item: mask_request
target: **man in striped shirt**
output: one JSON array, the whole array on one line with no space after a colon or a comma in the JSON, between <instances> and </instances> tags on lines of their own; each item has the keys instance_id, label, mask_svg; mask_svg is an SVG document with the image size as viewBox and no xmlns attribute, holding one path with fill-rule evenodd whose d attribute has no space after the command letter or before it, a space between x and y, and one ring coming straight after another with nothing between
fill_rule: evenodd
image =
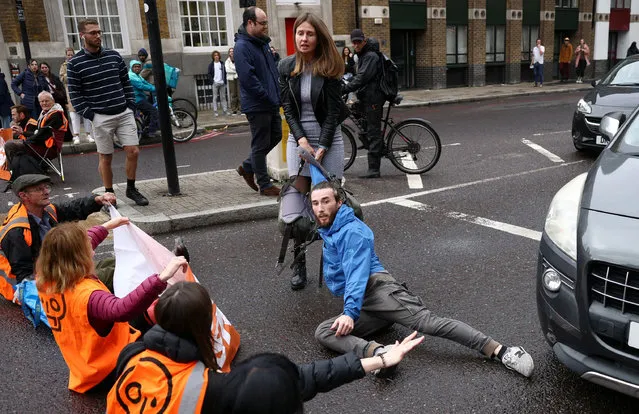
<instances>
[{"instance_id":1,"label":"man in striped shirt","mask_svg":"<svg viewBox=\"0 0 639 414\"><path fill-rule=\"evenodd\" d=\"M77 113L92 122L94 138L99 156L99 169L106 192L114 193L113 186L112 158L114 150L113 139L116 133L124 148L126 155L125 167L127 178L126 196L141 206L148 205L148 200L135 188L135 180L139 151L137 129L134 117L135 103L134 94L128 76L128 70L120 54L113 50L102 48L101 31L97 19L86 19L78 22L78 29L84 42L84 48L68 61L67 67L68 87L72 104Z\"/></svg>"}]
</instances>

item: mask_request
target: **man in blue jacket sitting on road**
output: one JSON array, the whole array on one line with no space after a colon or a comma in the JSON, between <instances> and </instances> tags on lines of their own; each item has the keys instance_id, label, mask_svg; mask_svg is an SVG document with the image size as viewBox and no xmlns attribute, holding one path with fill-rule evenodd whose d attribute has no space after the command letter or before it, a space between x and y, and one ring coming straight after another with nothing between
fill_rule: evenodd
<instances>
[{"instance_id":1,"label":"man in blue jacket sitting on road","mask_svg":"<svg viewBox=\"0 0 639 414\"><path fill-rule=\"evenodd\" d=\"M384 346L376 342L361 339L396 323L425 334L446 338L475 350L487 357L499 360L509 369L529 377L534 369L532 357L521 347L507 347L462 322L437 316L427 309L420 298L409 292L405 284L395 280L382 265L374 250L374 236L372 230L354 215L353 209L343 203L337 190L331 182L323 181L313 187L311 194L312 207L323 243L323 274L328 288L334 296L344 296L344 307L342 313L321 323L316 329L315 336L319 343L328 348L341 353L353 351L361 358L386 353L392 345ZM378 372L378 376L388 376L391 371L382 369Z\"/></svg>"},{"instance_id":2,"label":"man in blue jacket sitting on road","mask_svg":"<svg viewBox=\"0 0 639 414\"><path fill-rule=\"evenodd\" d=\"M158 130L158 113L156 108L150 102L147 93L155 94L155 86L144 79L140 74L142 70L142 63L137 60L131 60L130 65L129 77L131 85L134 91L135 101L137 109L143 113L148 121L148 125L145 125L145 129L142 135L152 136L156 135Z\"/></svg>"}]
</instances>

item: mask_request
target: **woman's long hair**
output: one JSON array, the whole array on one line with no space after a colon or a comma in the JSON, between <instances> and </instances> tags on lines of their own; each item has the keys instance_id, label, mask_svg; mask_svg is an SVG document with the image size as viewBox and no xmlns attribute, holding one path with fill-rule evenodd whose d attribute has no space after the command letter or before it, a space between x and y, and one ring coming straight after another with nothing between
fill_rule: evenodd
<instances>
[{"instance_id":1,"label":"woman's long hair","mask_svg":"<svg viewBox=\"0 0 639 414\"><path fill-rule=\"evenodd\" d=\"M344 73L344 66L343 59L338 51L327 27L324 22L315 15L307 12L300 15L296 20L294 24L294 36L296 36L297 29L303 23L307 22L315 29L317 40L315 51L315 58L312 63L312 72L314 76L319 76L327 78L341 79ZM295 76L303 72L305 64L302 55L297 48L297 43L294 38L296 49L296 60L295 67L290 76Z\"/></svg>"},{"instance_id":2,"label":"woman's long hair","mask_svg":"<svg viewBox=\"0 0 639 414\"><path fill-rule=\"evenodd\" d=\"M86 230L77 223L63 223L50 230L45 237L36 264L37 288L50 294L62 293L74 287L81 279L94 273L93 251Z\"/></svg>"},{"instance_id":3,"label":"woman's long hair","mask_svg":"<svg viewBox=\"0 0 639 414\"><path fill-rule=\"evenodd\" d=\"M155 307L155 314L158 325L165 330L185 339L192 341L197 345L202 361L209 369L218 369L213 348L212 325L212 302L207 290L197 282L178 282L170 287L163 293Z\"/></svg>"},{"instance_id":4,"label":"woman's long hair","mask_svg":"<svg viewBox=\"0 0 639 414\"><path fill-rule=\"evenodd\" d=\"M301 389L299 371L296 365L283 355L268 353L264 353L253 356L239 364L227 375L226 382L217 402L221 412L233 414L303 414L303 402L301 396Z\"/></svg>"}]
</instances>

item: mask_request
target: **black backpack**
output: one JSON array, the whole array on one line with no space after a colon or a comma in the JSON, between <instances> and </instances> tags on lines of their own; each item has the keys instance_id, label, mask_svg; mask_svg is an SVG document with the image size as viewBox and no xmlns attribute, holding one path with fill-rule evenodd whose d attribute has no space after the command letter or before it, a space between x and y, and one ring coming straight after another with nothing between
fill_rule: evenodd
<instances>
[{"instance_id":1,"label":"black backpack","mask_svg":"<svg viewBox=\"0 0 639 414\"><path fill-rule=\"evenodd\" d=\"M381 52L377 52L380 59L380 72L379 85L382 93L387 101L392 102L398 94L398 67L391 59Z\"/></svg>"}]
</instances>

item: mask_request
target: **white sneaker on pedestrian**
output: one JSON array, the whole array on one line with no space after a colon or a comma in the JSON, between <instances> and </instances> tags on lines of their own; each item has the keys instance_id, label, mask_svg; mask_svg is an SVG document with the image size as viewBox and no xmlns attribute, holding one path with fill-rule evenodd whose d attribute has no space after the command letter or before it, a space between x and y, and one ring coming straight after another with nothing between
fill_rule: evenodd
<instances>
[{"instance_id":1,"label":"white sneaker on pedestrian","mask_svg":"<svg viewBox=\"0 0 639 414\"><path fill-rule=\"evenodd\" d=\"M79 136L73 136L73 143L74 145L78 145L80 144L80 140Z\"/></svg>"},{"instance_id":2,"label":"white sneaker on pedestrian","mask_svg":"<svg viewBox=\"0 0 639 414\"><path fill-rule=\"evenodd\" d=\"M394 365L389 367L381 368L371 371L373 375L379 378L387 378L393 375L397 369L398 365ZM396 345L388 345L381 347L377 348L374 353L374 356L378 356L386 353L392 349Z\"/></svg>"},{"instance_id":3,"label":"white sneaker on pedestrian","mask_svg":"<svg viewBox=\"0 0 639 414\"><path fill-rule=\"evenodd\" d=\"M219 116L218 112L214 112L215 117L218 117Z\"/></svg>"},{"instance_id":4,"label":"white sneaker on pedestrian","mask_svg":"<svg viewBox=\"0 0 639 414\"><path fill-rule=\"evenodd\" d=\"M517 346L515 347L508 347L505 352L501 360L505 367L509 369L517 372L526 377L530 377L534 369L534 365L532 357L521 347Z\"/></svg>"},{"instance_id":5,"label":"white sneaker on pedestrian","mask_svg":"<svg viewBox=\"0 0 639 414\"><path fill-rule=\"evenodd\" d=\"M93 143L95 142L93 138L92 138L90 134L87 134L86 139L88 143Z\"/></svg>"}]
</instances>

